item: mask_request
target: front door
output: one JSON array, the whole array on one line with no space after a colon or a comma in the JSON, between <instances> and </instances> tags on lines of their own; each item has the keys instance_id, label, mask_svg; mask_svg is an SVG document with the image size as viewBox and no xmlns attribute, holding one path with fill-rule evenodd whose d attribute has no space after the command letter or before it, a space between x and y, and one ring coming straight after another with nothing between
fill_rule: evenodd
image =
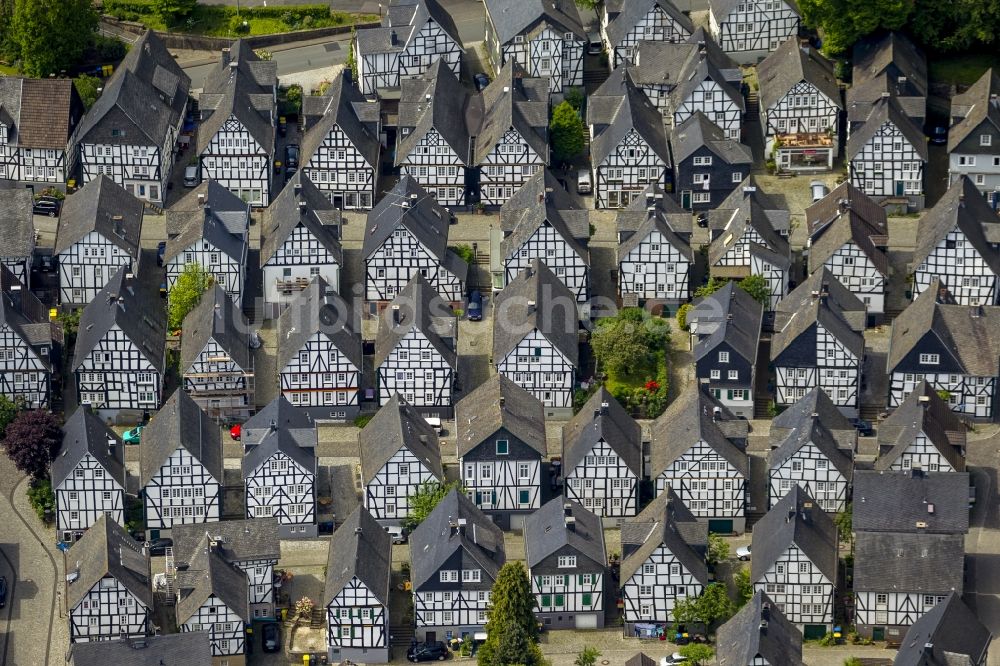
<instances>
[{"instance_id":1,"label":"front door","mask_svg":"<svg viewBox=\"0 0 1000 666\"><path fill-rule=\"evenodd\" d=\"M681 204L682 208L690 210L691 208L691 200L692 192L689 190L682 190L682 202Z\"/></svg>"},{"instance_id":2,"label":"front door","mask_svg":"<svg viewBox=\"0 0 1000 666\"><path fill-rule=\"evenodd\" d=\"M895 192L896 196L900 196L900 197L904 195L904 181L895 181Z\"/></svg>"},{"instance_id":3,"label":"front door","mask_svg":"<svg viewBox=\"0 0 1000 666\"><path fill-rule=\"evenodd\" d=\"M872 630L872 641L883 641L885 638L885 627L874 627Z\"/></svg>"}]
</instances>

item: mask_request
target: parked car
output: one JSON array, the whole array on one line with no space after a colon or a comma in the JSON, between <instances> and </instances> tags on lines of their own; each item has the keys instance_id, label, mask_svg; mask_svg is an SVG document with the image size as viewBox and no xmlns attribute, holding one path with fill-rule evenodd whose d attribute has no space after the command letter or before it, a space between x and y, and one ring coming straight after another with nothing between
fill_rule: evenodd
<instances>
[{"instance_id":1,"label":"parked car","mask_svg":"<svg viewBox=\"0 0 1000 666\"><path fill-rule=\"evenodd\" d=\"M163 266L165 258L166 241L160 241L157 245L157 266Z\"/></svg>"},{"instance_id":2,"label":"parked car","mask_svg":"<svg viewBox=\"0 0 1000 666\"><path fill-rule=\"evenodd\" d=\"M412 662L419 662L436 660L441 661L446 659L448 654L448 649L445 643L441 641L435 641L419 644L409 649L407 653L407 659Z\"/></svg>"},{"instance_id":3,"label":"parked car","mask_svg":"<svg viewBox=\"0 0 1000 666\"><path fill-rule=\"evenodd\" d=\"M815 203L821 200L829 193L829 189L824 182L817 180L810 182L812 202Z\"/></svg>"},{"instance_id":4,"label":"parked car","mask_svg":"<svg viewBox=\"0 0 1000 666\"><path fill-rule=\"evenodd\" d=\"M235 424L230 429L230 435L232 440L237 441L241 440L241 424Z\"/></svg>"},{"instance_id":5,"label":"parked car","mask_svg":"<svg viewBox=\"0 0 1000 666\"><path fill-rule=\"evenodd\" d=\"M279 136L285 137L287 133L287 121L285 116L280 116L278 122L278 128L277 126Z\"/></svg>"},{"instance_id":6,"label":"parked car","mask_svg":"<svg viewBox=\"0 0 1000 666\"><path fill-rule=\"evenodd\" d=\"M751 545L747 545L745 546L741 546L736 549L736 555L738 559L742 561L746 561L750 560L751 556Z\"/></svg>"},{"instance_id":7,"label":"parked car","mask_svg":"<svg viewBox=\"0 0 1000 666\"><path fill-rule=\"evenodd\" d=\"M393 544L403 544L408 542L408 533L403 527L395 525L387 525L384 529L390 536Z\"/></svg>"},{"instance_id":8,"label":"parked car","mask_svg":"<svg viewBox=\"0 0 1000 666\"><path fill-rule=\"evenodd\" d=\"M141 438L141 434L145 426L139 425L125 432L122 436L123 442L128 445L136 445L140 444Z\"/></svg>"},{"instance_id":9,"label":"parked car","mask_svg":"<svg viewBox=\"0 0 1000 666\"><path fill-rule=\"evenodd\" d=\"M678 652L674 652L672 655L663 657L660 662L660 666L674 666L688 663L688 659Z\"/></svg>"},{"instance_id":10,"label":"parked car","mask_svg":"<svg viewBox=\"0 0 1000 666\"><path fill-rule=\"evenodd\" d=\"M185 167L183 182L184 187L195 187L200 183L199 168L197 165L189 165Z\"/></svg>"},{"instance_id":11,"label":"parked car","mask_svg":"<svg viewBox=\"0 0 1000 666\"><path fill-rule=\"evenodd\" d=\"M603 43L599 34L588 34L588 40L587 53L590 55L600 55L603 51Z\"/></svg>"},{"instance_id":12,"label":"parked car","mask_svg":"<svg viewBox=\"0 0 1000 666\"><path fill-rule=\"evenodd\" d=\"M938 145L943 145L947 143L948 139L948 129L942 126L935 126L930 134L929 140L931 144Z\"/></svg>"},{"instance_id":13,"label":"parked car","mask_svg":"<svg viewBox=\"0 0 1000 666\"><path fill-rule=\"evenodd\" d=\"M55 217L59 214L61 206L60 202L56 199L47 197L43 197L35 200L33 206L33 215L46 215L50 217Z\"/></svg>"},{"instance_id":14,"label":"parked car","mask_svg":"<svg viewBox=\"0 0 1000 666\"><path fill-rule=\"evenodd\" d=\"M475 87L478 92L482 92L489 84L490 80L489 76L483 73L478 73L473 76L474 79Z\"/></svg>"},{"instance_id":15,"label":"parked car","mask_svg":"<svg viewBox=\"0 0 1000 666\"><path fill-rule=\"evenodd\" d=\"M51 272L55 270L56 258L52 255L35 255L39 257L40 263L40 267L41 271L46 272Z\"/></svg>"},{"instance_id":16,"label":"parked car","mask_svg":"<svg viewBox=\"0 0 1000 666\"><path fill-rule=\"evenodd\" d=\"M6 604L7 590L7 582L6 577L0 575L0 608L4 608Z\"/></svg>"},{"instance_id":17,"label":"parked car","mask_svg":"<svg viewBox=\"0 0 1000 666\"><path fill-rule=\"evenodd\" d=\"M160 556L165 556L167 548L172 548L174 542L169 538L159 538L148 542L148 552L151 557Z\"/></svg>"},{"instance_id":18,"label":"parked car","mask_svg":"<svg viewBox=\"0 0 1000 666\"><path fill-rule=\"evenodd\" d=\"M273 653L278 652L281 648L281 633L279 625L273 622L269 622L262 625L262 647L265 652Z\"/></svg>"},{"instance_id":19,"label":"parked car","mask_svg":"<svg viewBox=\"0 0 1000 666\"><path fill-rule=\"evenodd\" d=\"M287 170L294 170L298 168L299 164L299 146L296 144L286 144L284 152L284 162Z\"/></svg>"},{"instance_id":20,"label":"parked car","mask_svg":"<svg viewBox=\"0 0 1000 666\"><path fill-rule=\"evenodd\" d=\"M476 290L471 293L469 299L467 310L468 319L471 321L482 321L482 296L480 291Z\"/></svg>"},{"instance_id":21,"label":"parked car","mask_svg":"<svg viewBox=\"0 0 1000 666\"><path fill-rule=\"evenodd\" d=\"M578 171L577 186L577 192L580 194L588 194L592 192L592 186L591 173L589 169L583 169Z\"/></svg>"}]
</instances>

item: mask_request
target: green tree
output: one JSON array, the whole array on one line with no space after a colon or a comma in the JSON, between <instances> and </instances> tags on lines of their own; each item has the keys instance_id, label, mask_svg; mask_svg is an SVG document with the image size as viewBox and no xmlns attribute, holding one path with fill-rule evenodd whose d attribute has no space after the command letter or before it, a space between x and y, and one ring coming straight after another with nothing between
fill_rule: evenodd
<instances>
[{"instance_id":1,"label":"green tree","mask_svg":"<svg viewBox=\"0 0 1000 666\"><path fill-rule=\"evenodd\" d=\"M93 39L97 25L97 15L90 0L15 0L10 28L11 38L20 58L22 73L32 77L45 77L70 68L75 65Z\"/></svg>"},{"instance_id":2,"label":"green tree","mask_svg":"<svg viewBox=\"0 0 1000 666\"><path fill-rule=\"evenodd\" d=\"M843 661L843 666L863 666L863 662L859 658L855 657L848 657Z\"/></svg>"},{"instance_id":3,"label":"green tree","mask_svg":"<svg viewBox=\"0 0 1000 666\"><path fill-rule=\"evenodd\" d=\"M595 357L601 368L609 374L623 374L631 372L641 372L654 363L654 354L665 346L669 325L663 319L653 320L640 308L624 308L614 317L609 317L598 320L598 324L591 337L591 346Z\"/></svg>"},{"instance_id":4,"label":"green tree","mask_svg":"<svg viewBox=\"0 0 1000 666\"><path fill-rule=\"evenodd\" d=\"M729 559L730 555L730 547L723 537L715 533L710 533L708 537L708 543L707 564L714 565Z\"/></svg>"},{"instance_id":5,"label":"green tree","mask_svg":"<svg viewBox=\"0 0 1000 666\"><path fill-rule=\"evenodd\" d=\"M586 98L584 89L581 87L569 87L564 94L564 98L575 110L580 111L582 108Z\"/></svg>"},{"instance_id":6,"label":"green tree","mask_svg":"<svg viewBox=\"0 0 1000 666\"><path fill-rule=\"evenodd\" d=\"M595 647L585 646L583 649L578 655L574 662L574 666L594 666L597 660L602 654Z\"/></svg>"},{"instance_id":7,"label":"green tree","mask_svg":"<svg viewBox=\"0 0 1000 666\"><path fill-rule=\"evenodd\" d=\"M538 626L533 612L535 601L526 570L521 562L506 562L498 573L490 595L490 607L487 613L487 622L484 628L488 637L478 652L478 665L483 666L539 666L544 662L537 644Z\"/></svg>"},{"instance_id":8,"label":"green tree","mask_svg":"<svg viewBox=\"0 0 1000 666\"><path fill-rule=\"evenodd\" d=\"M852 528L853 512L852 503L848 502L845 506L845 510L836 514L834 521L838 529L838 536L841 543L848 544L852 542Z\"/></svg>"},{"instance_id":9,"label":"green tree","mask_svg":"<svg viewBox=\"0 0 1000 666\"><path fill-rule=\"evenodd\" d=\"M715 654L713 649L708 645L696 643L692 643L683 646L679 649L679 653L683 656L694 666L700 666L709 663L713 658Z\"/></svg>"},{"instance_id":10,"label":"green tree","mask_svg":"<svg viewBox=\"0 0 1000 666\"><path fill-rule=\"evenodd\" d=\"M801 0L800 5L804 22L810 27L818 29L823 33L823 51L828 55L839 55L848 52L856 41L882 28L896 30L903 27L914 5L914 0ZM938 3L946 5L951 3Z\"/></svg>"},{"instance_id":11,"label":"green tree","mask_svg":"<svg viewBox=\"0 0 1000 666\"><path fill-rule=\"evenodd\" d=\"M30 482L27 494L29 502L39 519L44 522L50 520L55 511L55 498L51 484L50 479L38 479Z\"/></svg>"},{"instance_id":12,"label":"green tree","mask_svg":"<svg viewBox=\"0 0 1000 666\"><path fill-rule=\"evenodd\" d=\"M550 127L550 134L553 151L553 157L556 162L567 162L571 161L583 152L585 145L585 126L579 114L568 101L563 101L553 111Z\"/></svg>"},{"instance_id":13,"label":"green tree","mask_svg":"<svg viewBox=\"0 0 1000 666\"><path fill-rule=\"evenodd\" d=\"M750 567L742 567L735 573L734 580L738 595L737 606L741 607L753 597L754 591L750 575Z\"/></svg>"},{"instance_id":14,"label":"green tree","mask_svg":"<svg viewBox=\"0 0 1000 666\"><path fill-rule=\"evenodd\" d=\"M347 58L344 66L350 71L353 81L360 85L358 70L358 65L355 54L356 36L356 29L352 27L351 38L349 42Z\"/></svg>"},{"instance_id":15,"label":"green tree","mask_svg":"<svg viewBox=\"0 0 1000 666\"><path fill-rule=\"evenodd\" d=\"M153 0L153 8L157 15L168 25L176 23L183 19L187 18L195 9L197 5L197 0Z\"/></svg>"},{"instance_id":16,"label":"green tree","mask_svg":"<svg viewBox=\"0 0 1000 666\"><path fill-rule=\"evenodd\" d=\"M5 395L0 395L0 439L4 438L7 427L17 415L19 407L17 403Z\"/></svg>"},{"instance_id":17,"label":"green tree","mask_svg":"<svg viewBox=\"0 0 1000 666\"><path fill-rule=\"evenodd\" d=\"M699 298L711 295L726 285L728 281L723 279L717 278L715 276L711 276L705 284L697 288L694 293L694 298Z\"/></svg>"},{"instance_id":18,"label":"green tree","mask_svg":"<svg viewBox=\"0 0 1000 666\"><path fill-rule=\"evenodd\" d=\"M171 330L179 329L183 325L183 321L187 314L197 306L203 293L209 289L214 282L214 277L198 263L188 263L184 268L169 292L168 319L168 325Z\"/></svg>"},{"instance_id":19,"label":"green tree","mask_svg":"<svg viewBox=\"0 0 1000 666\"><path fill-rule=\"evenodd\" d=\"M689 303L683 303L678 309L676 315L677 325L681 330L688 331L689 327L687 320L688 315L693 306Z\"/></svg>"},{"instance_id":20,"label":"green tree","mask_svg":"<svg viewBox=\"0 0 1000 666\"><path fill-rule=\"evenodd\" d=\"M98 90L102 84L101 79L94 76L83 74L73 80L74 86L82 101L86 110L90 109L96 101L99 95Z\"/></svg>"},{"instance_id":21,"label":"green tree","mask_svg":"<svg viewBox=\"0 0 1000 666\"><path fill-rule=\"evenodd\" d=\"M738 286L748 293L753 298L760 303L767 309L770 305L771 290L765 278L758 274L753 274L743 279L739 282Z\"/></svg>"},{"instance_id":22,"label":"green tree","mask_svg":"<svg viewBox=\"0 0 1000 666\"><path fill-rule=\"evenodd\" d=\"M18 470L28 475L35 481L47 478L50 465L61 445L62 433L59 422L53 413L42 410L26 410L20 412L6 428L4 439L4 447L8 456Z\"/></svg>"},{"instance_id":23,"label":"green tree","mask_svg":"<svg viewBox=\"0 0 1000 666\"><path fill-rule=\"evenodd\" d=\"M908 25L914 36L928 49L935 52L951 52L967 50L978 45L987 46L995 44L1000 32L1000 0L953 0L949 2L940 2L936 0L915 0L913 14Z\"/></svg>"},{"instance_id":24,"label":"green tree","mask_svg":"<svg viewBox=\"0 0 1000 666\"><path fill-rule=\"evenodd\" d=\"M575 3L578 7L589 10L595 10L601 0L575 0Z\"/></svg>"},{"instance_id":25,"label":"green tree","mask_svg":"<svg viewBox=\"0 0 1000 666\"><path fill-rule=\"evenodd\" d=\"M460 482L455 481L449 484L443 484L436 482L425 483L417 489L416 493L409 498L409 515L402 522L403 527L411 532L430 514L440 501L454 489L460 489Z\"/></svg>"},{"instance_id":26,"label":"green tree","mask_svg":"<svg viewBox=\"0 0 1000 666\"><path fill-rule=\"evenodd\" d=\"M711 583L704 590L701 596L678 599L675 603L673 614L675 622L682 624L702 624L708 627L727 620L737 611L734 602L729 598L725 583Z\"/></svg>"},{"instance_id":27,"label":"green tree","mask_svg":"<svg viewBox=\"0 0 1000 666\"><path fill-rule=\"evenodd\" d=\"M459 256L467 264L472 265L475 260L475 252L471 245L464 244L454 246L450 246L449 249Z\"/></svg>"}]
</instances>

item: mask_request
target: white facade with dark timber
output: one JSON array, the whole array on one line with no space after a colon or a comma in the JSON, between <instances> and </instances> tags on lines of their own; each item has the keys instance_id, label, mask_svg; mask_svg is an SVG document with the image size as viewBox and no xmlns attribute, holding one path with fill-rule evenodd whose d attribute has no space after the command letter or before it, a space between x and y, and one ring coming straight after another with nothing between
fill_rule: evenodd
<instances>
[{"instance_id":1,"label":"white facade with dark timber","mask_svg":"<svg viewBox=\"0 0 1000 666\"><path fill-rule=\"evenodd\" d=\"M864 123L851 128L846 150L851 183L877 201L903 202L909 211L922 210L924 203L924 170L928 161L927 142L921 130L904 112L897 100L887 94L874 102Z\"/></svg>"},{"instance_id":2,"label":"white facade with dark timber","mask_svg":"<svg viewBox=\"0 0 1000 666\"><path fill-rule=\"evenodd\" d=\"M966 468L965 457L967 439L965 427L946 401L940 397L930 384L922 382L906 398L880 425L878 435L879 455L874 464L874 469L898 471L918 470L930 472L964 472Z\"/></svg>"},{"instance_id":3,"label":"white facade with dark timber","mask_svg":"<svg viewBox=\"0 0 1000 666\"><path fill-rule=\"evenodd\" d=\"M949 185L964 176L969 177L995 210L1000 206L1000 79L996 69L990 68L968 90L953 97L951 105L951 125L948 138L949 168Z\"/></svg>"},{"instance_id":4,"label":"white facade with dark timber","mask_svg":"<svg viewBox=\"0 0 1000 666\"><path fill-rule=\"evenodd\" d=\"M742 64L753 64L760 58L777 49L788 39L797 37L801 20L798 7L793 0L710 0L709 5L709 24L711 32L722 49Z\"/></svg>"},{"instance_id":5,"label":"white facade with dark timber","mask_svg":"<svg viewBox=\"0 0 1000 666\"><path fill-rule=\"evenodd\" d=\"M600 5L598 9L602 41L605 49L610 55L610 62L612 69L624 63L634 64L636 53L642 42L683 42L695 31L691 20L676 7L671 0L641 0L629 2L625 0L612 0Z\"/></svg>"},{"instance_id":6,"label":"white facade with dark timber","mask_svg":"<svg viewBox=\"0 0 1000 666\"><path fill-rule=\"evenodd\" d=\"M61 365L63 330L49 318L48 309L15 276L6 266L0 264L0 394L20 405L31 409L46 408L50 405L52 378L53 374Z\"/></svg>"},{"instance_id":7,"label":"white facade with dark timber","mask_svg":"<svg viewBox=\"0 0 1000 666\"><path fill-rule=\"evenodd\" d=\"M243 456L242 468L245 488L246 518L277 518L279 522L279 532L282 538L308 538L317 536L316 497L316 482L317 462L314 448L304 447L287 428L275 428Z\"/></svg>"}]
</instances>

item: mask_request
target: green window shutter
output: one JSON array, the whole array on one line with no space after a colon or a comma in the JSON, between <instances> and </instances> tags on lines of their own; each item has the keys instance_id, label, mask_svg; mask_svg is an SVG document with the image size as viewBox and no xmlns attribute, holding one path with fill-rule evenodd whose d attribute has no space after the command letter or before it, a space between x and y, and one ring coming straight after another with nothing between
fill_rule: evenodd
<instances>
[{"instance_id":1,"label":"green window shutter","mask_svg":"<svg viewBox=\"0 0 1000 666\"><path fill-rule=\"evenodd\" d=\"M731 390L727 390L727 399L731 400L733 396L733 391Z\"/></svg>"},{"instance_id":2,"label":"green window shutter","mask_svg":"<svg viewBox=\"0 0 1000 666\"><path fill-rule=\"evenodd\" d=\"M541 605L544 609L545 608L549 607L551 604L551 595L542 595L541 600Z\"/></svg>"},{"instance_id":3,"label":"green window shutter","mask_svg":"<svg viewBox=\"0 0 1000 666\"><path fill-rule=\"evenodd\" d=\"M577 579L578 584L582 585L583 583L583 574L578 574L577 577L578 581Z\"/></svg>"},{"instance_id":4,"label":"green window shutter","mask_svg":"<svg viewBox=\"0 0 1000 666\"><path fill-rule=\"evenodd\" d=\"M556 594L555 597L555 607L560 608L564 606L564 595L562 594Z\"/></svg>"},{"instance_id":5,"label":"green window shutter","mask_svg":"<svg viewBox=\"0 0 1000 666\"><path fill-rule=\"evenodd\" d=\"M582 596L582 604L585 606L590 606L592 603L592 593L584 593Z\"/></svg>"},{"instance_id":6,"label":"green window shutter","mask_svg":"<svg viewBox=\"0 0 1000 666\"><path fill-rule=\"evenodd\" d=\"M570 581L570 579L569 575L564 575L563 578L563 584L564 586L568 586Z\"/></svg>"}]
</instances>

